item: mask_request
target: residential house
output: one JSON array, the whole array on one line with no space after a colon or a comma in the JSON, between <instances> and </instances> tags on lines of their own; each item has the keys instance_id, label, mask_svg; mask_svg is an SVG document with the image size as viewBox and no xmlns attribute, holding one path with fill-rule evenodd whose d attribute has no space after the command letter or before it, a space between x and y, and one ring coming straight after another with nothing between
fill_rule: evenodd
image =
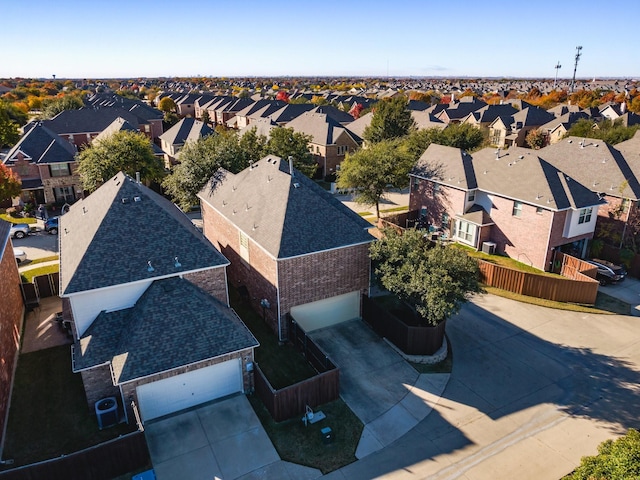
<instances>
[{"instance_id":1,"label":"residential house","mask_svg":"<svg viewBox=\"0 0 640 480\"><path fill-rule=\"evenodd\" d=\"M163 132L163 113L159 110L147 104L143 101L121 96L116 94L96 94L85 101L90 106L99 108L112 107L121 108L126 110L133 114L138 121L138 129L148 135L152 140L156 140Z\"/></svg>"},{"instance_id":2,"label":"residential house","mask_svg":"<svg viewBox=\"0 0 640 480\"><path fill-rule=\"evenodd\" d=\"M292 163L271 155L256 162L238 174L220 170L199 193L205 235L230 260L229 277L232 284L245 292L252 305L263 314L264 319L283 341L288 337L288 313L306 332L361 316L361 295L368 293L370 276L369 245L373 238L367 231L370 225L310 179L293 168Z\"/></svg>"},{"instance_id":3,"label":"residential house","mask_svg":"<svg viewBox=\"0 0 640 480\"><path fill-rule=\"evenodd\" d=\"M10 232L11 224L0 219L0 296L2 303L0 310L0 457L3 450L8 418L9 407L14 376L21 339L22 326L25 309L20 285L21 281L16 261L14 256Z\"/></svg>"},{"instance_id":4,"label":"residential house","mask_svg":"<svg viewBox=\"0 0 640 480\"><path fill-rule=\"evenodd\" d=\"M415 123L417 129L420 130L433 128L442 129L446 128L448 124L439 119L432 113L427 110L422 111L416 110L412 110L411 115Z\"/></svg>"},{"instance_id":5,"label":"residential house","mask_svg":"<svg viewBox=\"0 0 640 480\"><path fill-rule=\"evenodd\" d=\"M214 109L215 117L211 116L212 122L215 118L215 123L222 125L226 125L229 121L235 117L237 113L255 102L249 98L238 98L232 97L232 101L226 104Z\"/></svg>"},{"instance_id":6,"label":"residential house","mask_svg":"<svg viewBox=\"0 0 640 480\"><path fill-rule=\"evenodd\" d=\"M60 220L60 287L64 319L71 321L74 343L72 349L73 371L81 374L89 407L93 413L95 402L107 397L115 397L120 411L126 420L133 421L134 404L138 406L143 422L223 396L247 390L250 384L249 371L257 341L229 307L225 268L229 263L171 202L120 172L86 198L76 203Z\"/></svg>"},{"instance_id":7,"label":"residential house","mask_svg":"<svg viewBox=\"0 0 640 480\"><path fill-rule=\"evenodd\" d=\"M542 270L549 270L555 250L569 251L580 256L585 254L588 239L593 237L599 207L605 203L599 195L538 155L538 151L514 147L502 152L487 147L471 155L460 149L432 144L421 157L411 174L410 210L420 211L421 218L440 234L476 249L494 250Z\"/></svg>"},{"instance_id":8,"label":"residential house","mask_svg":"<svg viewBox=\"0 0 640 480\"><path fill-rule=\"evenodd\" d=\"M304 113L315 109L316 107L312 104L287 104L276 111L266 116L280 126L283 126L290 122Z\"/></svg>"},{"instance_id":9,"label":"residential house","mask_svg":"<svg viewBox=\"0 0 640 480\"><path fill-rule=\"evenodd\" d=\"M269 139L271 130L275 128L281 128L274 122L268 118L259 118L259 119L252 121L252 123L242 128L238 132L239 136L245 135L246 133L255 129L256 136L264 136Z\"/></svg>"},{"instance_id":10,"label":"residential house","mask_svg":"<svg viewBox=\"0 0 640 480\"><path fill-rule=\"evenodd\" d=\"M194 142L203 137L213 134L215 132L209 126L200 121L193 118L183 118L176 124L165 132L160 138L161 148L164 153L165 161L167 168L178 163L178 155L180 151L187 142Z\"/></svg>"},{"instance_id":11,"label":"residential house","mask_svg":"<svg viewBox=\"0 0 640 480\"><path fill-rule=\"evenodd\" d=\"M252 119L261 118L263 112L270 112L265 115L267 115L286 105L286 102L278 101L274 101L267 99L261 99L257 100L254 100L255 103L249 105L236 113L236 128L241 129L245 128L250 123Z\"/></svg>"},{"instance_id":12,"label":"residential house","mask_svg":"<svg viewBox=\"0 0 640 480\"><path fill-rule=\"evenodd\" d=\"M322 105L316 107L310 111L311 113L327 115L332 118L340 124L344 126L349 124L354 121L354 117L350 114L331 105Z\"/></svg>"},{"instance_id":13,"label":"residential house","mask_svg":"<svg viewBox=\"0 0 640 480\"><path fill-rule=\"evenodd\" d=\"M323 177L335 174L347 153L353 153L359 146L362 140L328 114L320 113L305 112L292 121L286 124L286 128L291 128L296 132L303 133L310 136L309 148L319 166L319 170Z\"/></svg>"},{"instance_id":14,"label":"residential house","mask_svg":"<svg viewBox=\"0 0 640 480\"><path fill-rule=\"evenodd\" d=\"M460 123L469 113L474 112L486 106L486 103L472 96L461 97L459 101L453 101L444 109L434 114L434 116L445 123ZM424 111L430 111L428 109Z\"/></svg>"},{"instance_id":15,"label":"residential house","mask_svg":"<svg viewBox=\"0 0 640 480\"><path fill-rule=\"evenodd\" d=\"M525 146L525 140L528 132L554 120L555 116L542 108L531 106L521 110L509 117L502 117L498 116L489 126L489 136L491 144L500 148L512 146Z\"/></svg>"},{"instance_id":16,"label":"residential house","mask_svg":"<svg viewBox=\"0 0 640 480\"><path fill-rule=\"evenodd\" d=\"M365 128L370 125L373 117L373 112L369 112L361 116L353 121L347 125L347 128L354 134L358 137L362 139L363 137Z\"/></svg>"},{"instance_id":17,"label":"residential house","mask_svg":"<svg viewBox=\"0 0 640 480\"><path fill-rule=\"evenodd\" d=\"M152 124L142 119L127 110L115 107L109 107L99 108L95 107L75 110L64 110L51 119L40 121L43 125L74 145L79 149L91 143L91 141L118 118L122 118L153 140ZM25 126L25 132L34 124Z\"/></svg>"},{"instance_id":18,"label":"residential house","mask_svg":"<svg viewBox=\"0 0 640 480\"><path fill-rule=\"evenodd\" d=\"M176 106L177 114L182 117L195 117L195 101L203 95L196 93L190 93L180 96L175 102Z\"/></svg>"},{"instance_id":19,"label":"residential house","mask_svg":"<svg viewBox=\"0 0 640 480\"><path fill-rule=\"evenodd\" d=\"M71 144L45 126L41 121L30 126L14 147L8 152L3 161L6 166L17 173L22 180L22 190L21 197L23 202L31 203L35 206L41 204L53 204L62 205L66 203L72 203L83 196L83 190L80 178L77 173L76 148Z\"/></svg>"},{"instance_id":20,"label":"residential house","mask_svg":"<svg viewBox=\"0 0 640 480\"><path fill-rule=\"evenodd\" d=\"M460 123L467 123L482 129L483 128L488 128L491 123L499 117L508 118L512 116L519 111L509 104L499 104L497 105L487 105L473 112L470 112L467 116L462 119Z\"/></svg>"},{"instance_id":21,"label":"residential house","mask_svg":"<svg viewBox=\"0 0 640 480\"><path fill-rule=\"evenodd\" d=\"M588 113L581 111L576 112L568 112L539 127L539 129L545 137L545 145L554 144L562 140L567 134L572 125L581 119L589 119Z\"/></svg>"}]
</instances>

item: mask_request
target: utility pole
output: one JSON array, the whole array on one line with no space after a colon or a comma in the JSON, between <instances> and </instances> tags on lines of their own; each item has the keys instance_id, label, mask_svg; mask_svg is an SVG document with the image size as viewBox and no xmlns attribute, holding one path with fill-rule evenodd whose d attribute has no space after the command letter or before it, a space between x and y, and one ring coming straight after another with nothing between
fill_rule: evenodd
<instances>
[{"instance_id":1,"label":"utility pole","mask_svg":"<svg viewBox=\"0 0 640 480\"><path fill-rule=\"evenodd\" d=\"M578 63L581 56L581 54L582 46L576 46L575 62L573 75L570 92L571 91L572 93L574 90L575 84L575 80L577 68Z\"/></svg>"},{"instance_id":2,"label":"utility pole","mask_svg":"<svg viewBox=\"0 0 640 480\"><path fill-rule=\"evenodd\" d=\"M559 61L558 61L556 66L554 67L556 71L555 76L553 88L555 90L556 88L558 75L558 71L561 67L561 65Z\"/></svg>"}]
</instances>

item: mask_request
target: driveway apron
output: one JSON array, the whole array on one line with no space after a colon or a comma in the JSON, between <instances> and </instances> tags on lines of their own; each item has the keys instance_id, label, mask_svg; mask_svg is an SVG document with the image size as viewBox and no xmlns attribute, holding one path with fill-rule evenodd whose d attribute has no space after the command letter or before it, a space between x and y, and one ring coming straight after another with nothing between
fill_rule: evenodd
<instances>
[{"instance_id":1,"label":"driveway apron","mask_svg":"<svg viewBox=\"0 0 640 480\"><path fill-rule=\"evenodd\" d=\"M317 343L340 369L340 395L365 426L355 457L362 458L388 445L404 435L429 414L447 383L449 374L421 375L385 342L360 320L353 320L312 332L308 335Z\"/></svg>"},{"instance_id":2,"label":"driveway apron","mask_svg":"<svg viewBox=\"0 0 640 480\"><path fill-rule=\"evenodd\" d=\"M276 451L254 412L245 395L238 395L213 402L152 421L145 424L145 434L155 474L158 480L170 480L178 478L185 480L238 479L262 478L305 479L310 480L322 476L318 470L281 461Z\"/></svg>"}]
</instances>

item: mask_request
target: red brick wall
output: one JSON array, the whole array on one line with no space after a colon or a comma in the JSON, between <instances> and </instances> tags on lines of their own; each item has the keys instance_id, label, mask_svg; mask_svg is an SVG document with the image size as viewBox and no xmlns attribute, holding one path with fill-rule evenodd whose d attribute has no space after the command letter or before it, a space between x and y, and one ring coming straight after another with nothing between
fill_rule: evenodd
<instances>
[{"instance_id":1,"label":"red brick wall","mask_svg":"<svg viewBox=\"0 0 640 480\"><path fill-rule=\"evenodd\" d=\"M362 244L313 254L295 258L280 260L278 267L278 274L280 290L280 315L283 320L292 307L352 292L358 290L363 294L368 292L370 276L369 244ZM282 337L287 338L286 321L281 321Z\"/></svg>"},{"instance_id":2,"label":"red brick wall","mask_svg":"<svg viewBox=\"0 0 640 480\"><path fill-rule=\"evenodd\" d=\"M440 226L443 213L447 213L452 220L455 214L462 213L466 200L466 191L460 190L445 186L440 186L436 193L434 183L426 180L420 179L416 186L416 178L411 178L409 211L416 210L420 211L421 207L427 207L427 221L434 225Z\"/></svg>"},{"instance_id":3,"label":"red brick wall","mask_svg":"<svg viewBox=\"0 0 640 480\"><path fill-rule=\"evenodd\" d=\"M0 300L1 304L0 311L0 452L3 443L14 372L15 363L17 358L20 341L24 311L24 306L20 286L20 277L12 249L11 241L7 240L6 246L0 258Z\"/></svg>"},{"instance_id":4,"label":"red brick wall","mask_svg":"<svg viewBox=\"0 0 640 480\"><path fill-rule=\"evenodd\" d=\"M286 323L284 319L291 307L359 290L364 293L368 290L370 270L368 252L369 244L350 247L284 260L278 262L250 240L249 245L249 264L239 256L239 234L237 229L203 201L202 210L205 236L220 250L231 263L227 270L230 282L236 287L243 286L247 288L252 307L265 316L265 320L277 334L278 330L278 288L280 288L280 330L281 338L286 338ZM263 310L260 303L262 299L267 299L271 307Z\"/></svg>"},{"instance_id":5,"label":"red brick wall","mask_svg":"<svg viewBox=\"0 0 640 480\"><path fill-rule=\"evenodd\" d=\"M227 293L227 289L225 267L216 268L184 275L184 278L208 293L217 299L225 305L228 305L229 301Z\"/></svg>"}]
</instances>

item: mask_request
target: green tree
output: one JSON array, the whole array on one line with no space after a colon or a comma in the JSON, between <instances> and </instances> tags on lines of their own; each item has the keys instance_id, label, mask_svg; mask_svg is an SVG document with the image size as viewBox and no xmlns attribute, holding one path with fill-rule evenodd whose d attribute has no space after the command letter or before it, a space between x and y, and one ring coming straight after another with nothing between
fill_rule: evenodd
<instances>
[{"instance_id":1,"label":"green tree","mask_svg":"<svg viewBox=\"0 0 640 480\"><path fill-rule=\"evenodd\" d=\"M525 138L526 143L531 149L538 150L544 147L545 141L545 137L543 133L540 129L531 129L527 134Z\"/></svg>"},{"instance_id":2,"label":"green tree","mask_svg":"<svg viewBox=\"0 0 640 480\"><path fill-rule=\"evenodd\" d=\"M632 138L636 132L640 129L640 125L636 125L625 127L619 119L613 122L609 120L604 120L598 123L593 120L587 119L581 119L574 123L567 132L567 136L574 136L586 138L599 139L604 141L611 145L613 145Z\"/></svg>"},{"instance_id":3,"label":"green tree","mask_svg":"<svg viewBox=\"0 0 640 480\"><path fill-rule=\"evenodd\" d=\"M315 173L318 166L309 150L309 144L312 138L311 136L300 132L296 132L291 128L273 128L271 132L265 148L265 154L272 154L284 159L293 158L294 167L307 176L312 177Z\"/></svg>"},{"instance_id":4,"label":"green tree","mask_svg":"<svg viewBox=\"0 0 640 480\"><path fill-rule=\"evenodd\" d=\"M162 184L166 192L182 209L187 210L197 203L197 194L221 167L233 173L237 173L249 166L249 161L258 159L252 156L254 152L247 148L248 141L243 144L235 131L229 131L208 136L186 144L180 153L180 163L174 167L172 172L165 178Z\"/></svg>"},{"instance_id":5,"label":"green tree","mask_svg":"<svg viewBox=\"0 0 640 480\"><path fill-rule=\"evenodd\" d=\"M174 112L165 112L164 116L163 117L163 126L165 130L169 129L169 128L178 123L179 119L178 115Z\"/></svg>"},{"instance_id":6,"label":"green tree","mask_svg":"<svg viewBox=\"0 0 640 480\"><path fill-rule=\"evenodd\" d=\"M0 119L7 119L15 122L18 126L22 126L26 124L28 120L28 115L12 104L4 100L0 99Z\"/></svg>"},{"instance_id":7,"label":"green tree","mask_svg":"<svg viewBox=\"0 0 640 480\"><path fill-rule=\"evenodd\" d=\"M570 475L565 477L567 480L632 479L640 478L640 433L634 429L629 429L626 435L614 441L610 440L606 440L598 446L598 455L583 457L580 466Z\"/></svg>"},{"instance_id":8,"label":"green tree","mask_svg":"<svg viewBox=\"0 0 640 480\"><path fill-rule=\"evenodd\" d=\"M432 142L433 143L458 148L471 152L481 147L484 141L484 134L481 130L474 126L469 124L451 124L444 129L432 128L419 130L412 133L403 141L403 147L411 154L416 162Z\"/></svg>"},{"instance_id":9,"label":"green tree","mask_svg":"<svg viewBox=\"0 0 640 480\"><path fill-rule=\"evenodd\" d=\"M407 99L403 96L398 96L393 98L384 100L376 104L371 122L365 129L363 135L364 139L370 143L376 143L383 140L403 137L412 132L415 128L415 123L410 112L407 108Z\"/></svg>"},{"instance_id":10,"label":"green tree","mask_svg":"<svg viewBox=\"0 0 640 480\"><path fill-rule=\"evenodd\" d=\"M20 139L19 127L18 123L11 118L8 111L8 108L4 108L4 101L0 105L0 148L13 146Z\"/></svg>"},{"instance_id":11,"label":"green tree","mask_svg":"<svg viewBox=\"0 0 640 480\"><path fill-rule=\"evenodd\" d=\"M158 104L158 108L164 113L175 112L176 108L176 106L175 102L171 97L165 96L160 100Z\"/></svg>"},{"instance_id":12,"label":"green tree","mask_svg":"<svg viewBox=\"0 0 640 480\"><path fill-rule=\"evenodd\" d=\"M460 249L438 245L430 246L424 239L422 231L409 229L400 234L393 229L385 229L382 239L371 244L370 256L374 263L374 271L377 280L383 287L396 295L415 311L418 317L427 325L436 326L458 311L468 299L469 294L481 292L477 262Z\"/></svg>"},{"instance_id":13,"label":"green tree","mask_svg":"<svg viewBox=\"0 0 640 480\"><path fill-rule=\"evenodd\" d=\"M81 97L77 95L66 95L62 97L42 100L42 117L48 119L53 117L65 110L73 110L83 108L84 103Z\"/></svg>"},{"instance_id":14,"label":"green tree","mask_svg":"<svg viewBox=\"0 0 640 480\"><path fill-rule=\"evenodd\" d=\"M22 189L21 180L19 176L5 165L0 162L0 202L20 195Z\"/></svg>"},{"instance_id":15,"label":"green tree","mask_svg":"<svg viewBox=\"0 0 640 480\"><path fill-rule=\"evenodd\" d=\"M165 174L162 160L154 155L151 143L145 135L139 132L121 131L81 151L78 156L78 172L82 180L84 189L91 192L98 188L101 184L121 171L133 177L139 172L141 177L145 184L160 181Z\"/></svg>"},{"instance_id":16,"label":"green tree","mask_svg":"<svg viewBox=\"0 0 640 480\"><path fill-rule=\"evenodd\" d=\"M209 124L210 120L210 116L208 110L204 110L202 113L201 117L201 121L206 124Z\"/></svg>"},{"instance_id":17,"label":"green tree","mask_svg":"<svg viewBox=\"0 0 640 480\"><path fill-rule=\"evenodd\" d=\"M391 188L400 188L407 185L409 172L416 161L405 148L401 148L401 140L385 140L374 144L368 148L359 150L352 154L348 154L341 164L340 169L337 173L337 187L343 189L355 189L355 202L367 205L376 205L376 214L379 218L379 204L384 195Z\"/></svg>"}]
</instances>

